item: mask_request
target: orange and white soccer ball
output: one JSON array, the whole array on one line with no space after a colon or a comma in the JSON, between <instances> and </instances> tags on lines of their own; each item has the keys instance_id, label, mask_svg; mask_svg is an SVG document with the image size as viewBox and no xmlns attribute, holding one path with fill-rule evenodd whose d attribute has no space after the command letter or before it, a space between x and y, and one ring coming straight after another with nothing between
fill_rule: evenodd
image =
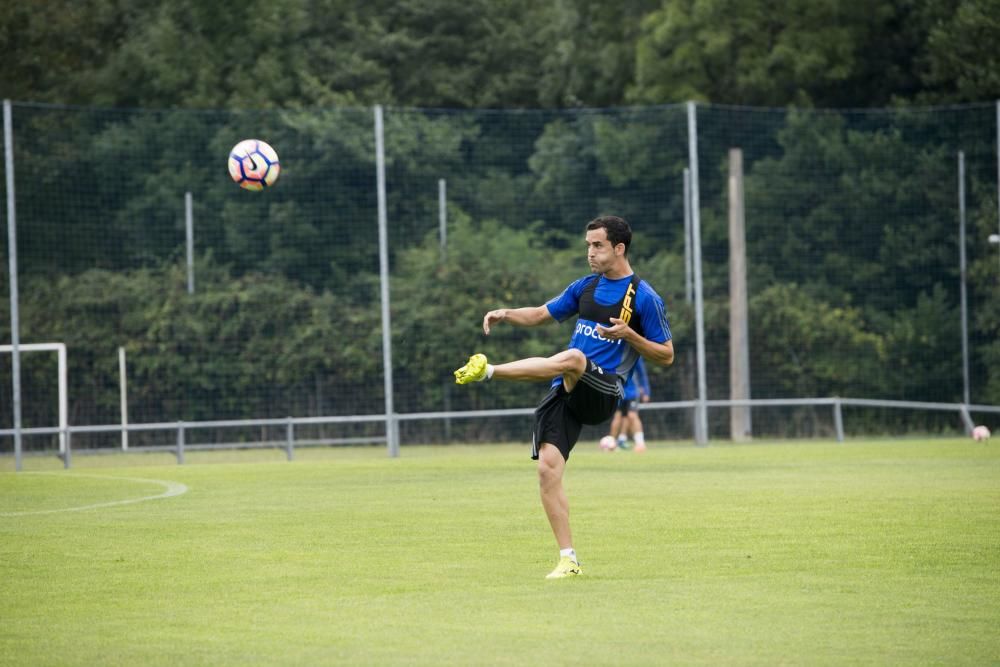
<instances>
[{"instance_id":1,"label":"orange and white soccer ball","mask_svg":"<svg viewBox=\"0 0 1000 667\"><path fill-rule=\"evenodd\" d=\"M258 191L274 185L279 176L281 167L277 153L270 145L263 141L255 139L247 139L236 144L230 152L228 163L229 172L232 178L240 187L250 190Z\"/></svg>"},{"instance_id":2,"label":"orange and white soccer ball","mask_svg":"<svg viewBox=\"0 0 1000 667\"><path fill-rule=\"evenodd\" d=\"M612 451L617 448L617 444L615 438L609 435L605 435L599 442L599 446L602 451Z\"/></svg>"},{"instance_id":3,"label":"orange and white soccer ball","mask_svg":"<svg viewBox=\"0 0 1000 667\"><path fill-rule=\"evenodd\" d=\"M973 428L972 433L972 437L975 441L979 442L983 442L988 440L991 435L990 431L988 427L984 425L980 425Z\"/></svg>"}]
</instances>

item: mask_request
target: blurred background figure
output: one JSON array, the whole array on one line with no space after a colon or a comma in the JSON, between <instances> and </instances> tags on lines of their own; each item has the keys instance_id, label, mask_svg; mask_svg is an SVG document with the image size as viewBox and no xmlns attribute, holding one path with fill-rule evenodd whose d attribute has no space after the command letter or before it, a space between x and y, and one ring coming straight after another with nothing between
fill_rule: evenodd
<instances>
[{"instance_id":1,"label":"blurred background figure","mask_svg":"<svg viewBox=\"0 0 1000 667\"><path fill-rule=\"evenodd\" d=\"M633 373L624 387L624 396L611 422L609 436L615 440L618 449L629 449L629 439L631 438L636 452L643 452L646 448L643 427L638 410L640 402L648 402L650 398L650 389L648 376L641 356L633 369Z\"/></svg>"}]
</instances>

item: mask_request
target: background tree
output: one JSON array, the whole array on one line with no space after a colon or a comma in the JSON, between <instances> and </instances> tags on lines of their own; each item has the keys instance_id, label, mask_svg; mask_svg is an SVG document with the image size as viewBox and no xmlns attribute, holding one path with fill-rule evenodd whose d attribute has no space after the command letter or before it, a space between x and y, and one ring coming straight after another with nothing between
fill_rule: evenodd
<instances>
[{"instance_id":1,"label":"background tree","mask_svg":"<svg viewBox=\"0 0 1000 667\"><path fill-rule=\"evenodd\" d=\"M551 108L701 101L772 106L868 107L915 100L942 102L986 100L1000 97L995 50L1000 0L833 1L637 0L610 3L593 0L551 0L543 4L519 0L375 0L364 4L345 0L249 0L240 10L199 0L146 1L92 0L34 3L0 0L0 42L8 56L0 80L4 96L22 100L120 107L282 109L376 104L439 108Z\"/></svg>"},{"instance_id":2,"label":"background tree","mask_svg":"<svg viewBox=\"0 0 1000 667\"><path fill-rule=\"evenodd\" d=\"M665 103L684 99L764 106L800 105L830 107L885 105L896 96L910 96L920 87L913 64L926 40L933 13L913 4L862 0L790 0L779 5L761 0L667 0L644 18L636 52L636 81L629 91L629 100L641 103Z\"/></svg>"},{"instance_id":3,"label":"background tree","mask_svg":"<svg viewBox=\"0 0 1000 667\"><path fill-rule=\"evenodd\" d=\"M973 102L1000 98L1000 57L995 46L1000 40L1000 0L964 0L944 5L955 7L953 12L941 13L929 32L923 64L923 91L917 96L920 101L943 102Z\"/></svg>"}]
</instances>

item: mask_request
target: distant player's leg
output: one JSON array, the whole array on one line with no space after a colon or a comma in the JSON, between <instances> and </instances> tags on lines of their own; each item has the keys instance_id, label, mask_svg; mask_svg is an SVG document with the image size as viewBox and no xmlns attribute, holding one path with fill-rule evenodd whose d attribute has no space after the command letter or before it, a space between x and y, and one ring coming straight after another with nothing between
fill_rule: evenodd
<instances>
[{"instance_id":1,"label":"distant player's leg","mask_svg":"<svg viewBox=\"0 0 1000 667\"><path fill-rule=\"evenodd\" d=\"M617 438L622 431L623 427L623 420L620 412L616 411L612 419L609 429L609 435L614 438Z\"/></svg>"},{"instance_id":2,"label":"distant player's leg","mask_svg":"<svg viewBox=\"0 0 1000 667\"><path fill-rule=\"evenodd\" d=\"M547 578L560 578L582 574L582 570L579 565L572 547L572 539L569 521L568 501L563 487L562 480L566 462L562 454L556 446L546 443L540 445L538 463L539 483L541 500L555 538L560 550L560 561Z\"/></svg>"},{"instance_id":3,"label":"distant player's leg","mask_svg":"<svg viewBox=\"0 0 1000 667\"><path fill-rule=\"evenodd\" d=\"M639 453L646 451L646 445L644 437L643 426L641 420L637 411L631 411L628 417L630 424L630 430L635 446L635 451Z\"/></svg>"},{"instance_id":4,"label":"distant player's leg","mask_svg":"<svg viewBox=\"0 0 1000 667\"><path fill-rule=\"evenodd\" d=\"M630 423L628 417L628 413L630 402L623 399L620 403L614 414L613 421L618 423L618 430L614 432L617 447L622 450L628 450L628 438Z\"/></svg>"},{"instance_id":5,"label":"distant player's leg","mask_svg":"<svg viewBox=\"0 0 1000 667\"><path fill-rule=\"evenodd\" d=\"M623 438L625 426L624 419L619 411L616 409L609 428L608 436L614 444L615 448L621 445ZM614 448L608 445L607 449L612 449Z\"/></svg>"}]
</instances>

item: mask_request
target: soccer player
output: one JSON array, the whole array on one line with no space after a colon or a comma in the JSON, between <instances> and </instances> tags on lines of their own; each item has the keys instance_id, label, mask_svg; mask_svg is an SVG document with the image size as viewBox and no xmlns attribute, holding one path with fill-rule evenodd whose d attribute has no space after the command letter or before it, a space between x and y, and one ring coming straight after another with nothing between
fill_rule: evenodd
<instances>
[{"instance_id":1,"label":"soccer player","mask_svg":"<svg viewBox=\"0 0 1000 667\"><path fill-rule=\"evenodd\" d=\"M646 450L643 427L638 410L639 403L650 401L650 386L644 363L640 356L634 367L633 372L624 387L624 395L613 417L609 431L609 435L616 440L618 449L628 449L628 437L630 434L635 444L635 450L638 454Z\"/></svg>"},{"instance_id":2,"label":"soccer player","mask_svg":"<svg viewBox=\"0 0 1000 667\"><path fill-rule=\"evenodd\" d=\"M623 218L603 215L586 224L587 259L592 273L573 282L559 295L541 306L491 310L483 317L483 331L488 336L493 326L502 322L528 327L579 315L568 349L549 357L533 357L494 365L482 354L474 354L465 365L454 372L458 384L494 379L532 381L552 379L550 391L536 408L531 457L537 461L541 501L560 551L558 566L546 577L554 579L583 574L572 542L567 499L562 482L565 465L585 423L593 426L609 420L623 394L622 385L640 356L664 366L673 363L674 351L664 302L652 287L633 273L628 257L633 231Z\"/></svg>"}]
</instances>

